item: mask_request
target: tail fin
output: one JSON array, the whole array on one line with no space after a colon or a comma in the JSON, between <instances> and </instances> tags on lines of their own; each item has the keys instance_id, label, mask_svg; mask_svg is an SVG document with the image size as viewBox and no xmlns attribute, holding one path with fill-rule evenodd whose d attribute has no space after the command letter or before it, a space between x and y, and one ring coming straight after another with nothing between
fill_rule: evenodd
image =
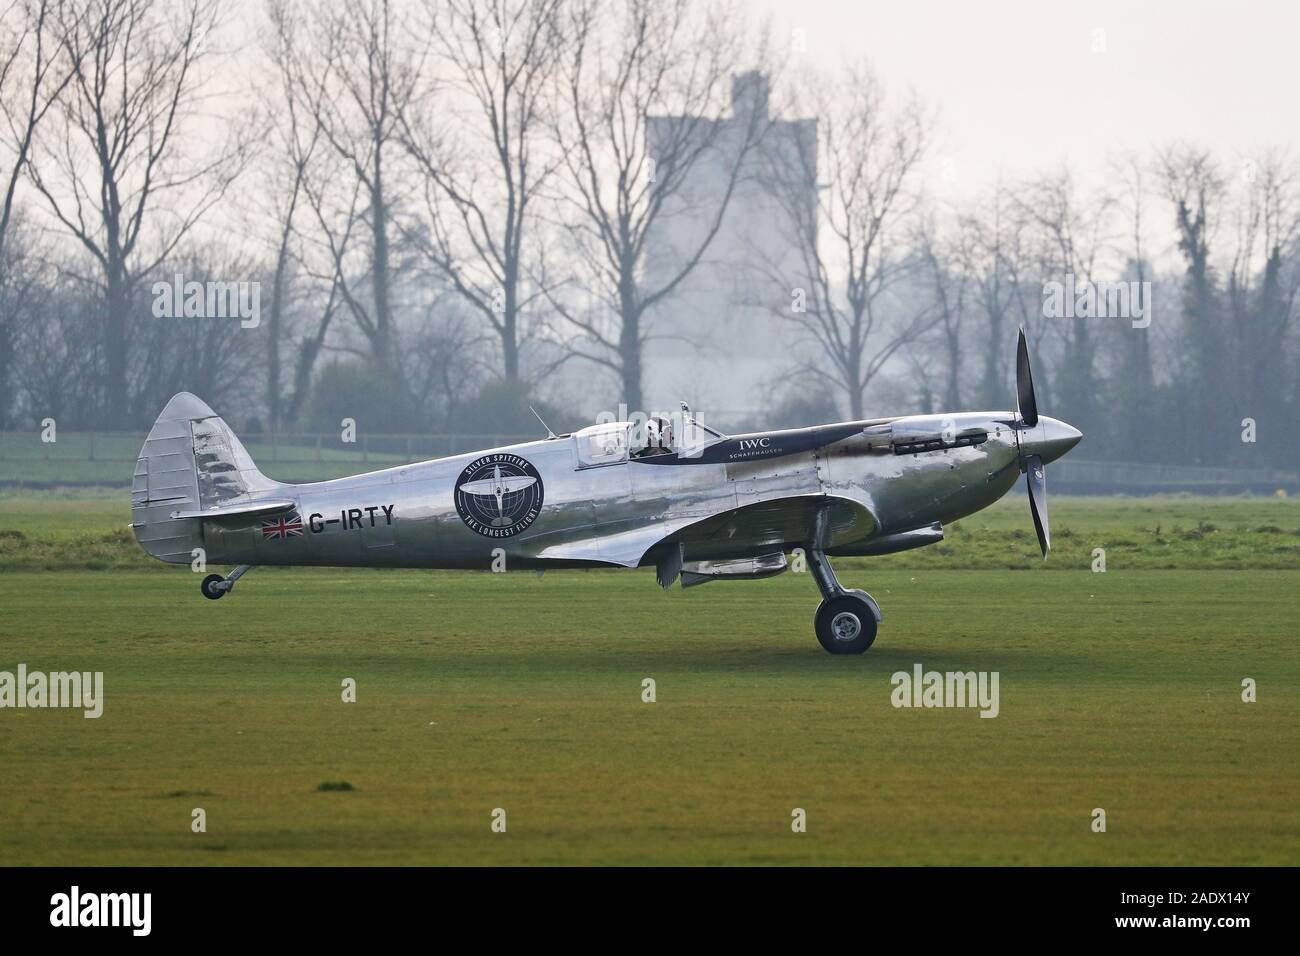
<instances>
[{"instance_id":1,"label":"tail fin","mask_svg":"<svg viewBox=\"0 0 1300 956\"><path fill-rule=\"evenodd\" d=\"M173 512L199 512L283 486L260 473L236 436L206 403L190 393L180 392L169 401L150 430L136 464L132 488L132 526L139 543L151 555L169 563L190 563L192 550L203 546L202 521L196 518L172 518Z\"/></svg>"}]
</instances>

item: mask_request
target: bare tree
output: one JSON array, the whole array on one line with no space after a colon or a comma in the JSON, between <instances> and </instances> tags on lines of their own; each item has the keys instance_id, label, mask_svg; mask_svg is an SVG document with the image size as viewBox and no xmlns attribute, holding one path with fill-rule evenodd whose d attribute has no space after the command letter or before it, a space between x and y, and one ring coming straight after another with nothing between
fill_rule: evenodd
<instances>
[{"instance_id":1,"label":"bare tree","mask_svg":"<svg viewBox=\"0 0 1300 956\"><path fill-rule=\"evenodd\" d=\"M305 78L299 45L297 8L288 0L268 0L267 11L272 28L270 57L275 64L278 86L273 132L275 147L270 153L268 176L270 180L275 228L275 253L267 331L268 341L266 395L268 428L275 433L284 421L285 398L281 370L281 348L285 336L290 277L300 256L296 248L300 207L304 204L307 181L322 138L322 125L315 119L321 114L323 89ZM304 340L305 351L300 351L299 366L294 376L292 405L295 409L301 404L300 379L309 379L320 346L311 349L307 343L323 340L336 308L337 283L332 281L330 301L325 308L316 331Z\"/></svg>"},{"instance_id":2,"label":"bare tree","mask_svg":"<svg viewBox=\"0 0 1300 956\"><path fill-rule=\"evenodd\" d=\"M561 38L558 20L559 0L428 0L429 26L443 71L450 76L443 87L431 86L402 113L403 141L423 177L424 218L409 234L428 261L493 329L500 342L503 377L513 383L520 380L520 352L526 333L520 320L542 292L527 285L529 239L535 201L557 161L544 155L539 134L544 132L545 93L558 61ZM432 109L435 95L443 110Z\"/></svg>"},{"instance_id":3,"label":"bare tree","mask_svg":"<svg viewBox=\"0 0 1300 956\"><path fill-rule=\"evenodd\" d=\"M987 198L962 216L962 228L969 235L968 268L971 274L973 303L982 321L979 350L982 354L981 371L976 392L976 403L987 408L1003 408L1007 403L1010 385L1009 348L1017 325L1024 326L1034 335L1032 319L1035 314L1041 319L1039 291L1026 288L1031 258L1027 224L1017 213L1009 188L998 182Z\"/></svg>"},{"instance_id":4,"label":"bare tree","mask_svg":"<svg viewBox=\"0 0 1300 956\"><path fill-rule=\"evenodd\" d=\"M39 410L40 416L52 416L61 424L89 420L96 414L99 390L95 351L87 346L97 333L92 301L88 301L85 287L70 280L36 283L30 290L30 298L23 313L40 319L28 323L23 342L24 361L16 367L16 378L29 406Z\"/></svg>"},{"instance_id":5,"label":"bare tree","mask_svg":"<svg viewBox=\"0 0 1300 956\"><path fill-rule=\"evenodd\" d=\"M4 189L0 205L0 428L7 427L16 389L13 368L18 345L17 316L23 311L35 277L28 260L10 239L18 224L16 220L17 190L34 143L35 132L72 78L72 63L64 57L57 41L58 4L45 0L12 0L0 10L0 189Z\"/></svg>"},{"instance_id":6,"label":"bare tree","mask_svg":"<svg viewBox=\"0 0 1300 956\"><path fill-rule=\"evenodd\" d=\"M1114 200L1106 194L1081 197L1070 170L1064 169L1032 180L1019 188L1016 201L1018 210L1037 235L1038 271L1042 280L1062 283L1064 295L1073 298L1077 283L1095 283L1110 243ZM1065 345L1057 370L1055 386L1062 410L1085 429L1091 427L1097 402L1096 362L1099 340L1096 334L1095 317L1076 315L1072 318L1045 315L1060 331ZM1045 375L1035 376L1035 385L1043 407L1049 400L1050 388Z\"/></svg>"},{"instance_id":7,"label":"bare tree","mask_svg":"<svg viewBox=\"0 0 1300 956\"><path fill-rule=\"evenodd\" d=\"M206 38L217 22L216 5L205 0L189 0L178 10L157 0L85 0L80 8L65 8L59 26L61 43L74 67L72 83L48 138L42 134L40 156L29 156L26 168L53 215L93 260L103 308L101 339L105 364L103 410L109 419L120 424L130 417L128 378L129 312L141 278L164 261L227 190L242 160L241 143L204 144L204 156L186 154L187 131L195 118L205 80L199 68L206 55Z\"/></svg>"},{"instance_id":8,"label":"bare tree","mask_svg":"<svg viewBox=\"0 0 1300 956\"><path fill-rule=\"evenodd\" d=\"M925 336L922 353L931 355L937 350L943 357L942 365L931 360L916 362L914 372L928 381L938 373L945 381L942 401L944 409L955 410L962 408L964 358L963 335L968 325L967 318L972 285L971 266L973 234L963 221L958 220L946 236L940 234L939 225L929 217L921 225L913 242L920 260L921 273L934 300L937 346L929 345L929 336ZM928 392L934 390L927 384Z\"/></svg>"},{"instance_id":9,"label":"bare tree","mask_svg":"<svg viewBox=\"0 0 1300 956\"><path fill-rule=\"evenodd\" d=\"M1211 257L1211 240L1225 187L1220 165L1208 151L1188 146L1174 146L1163 151L1157 161L1164 193L1174 208L1177 243L1186 265L1183 289L1183 353L1177 378L1184 407L1192 412L1184 421L1184 445L1194 463L1206 462L1211 444L1207 432L1227 427L1232 413L1224 414L1218 398L1224 394L1225 384L1221 361L1223 344L1219 297Z\"/></svg>"},{"instance_id":10,"label":"bare tree","mask_svg":"<svg viewBox=\"0 0 1300 956\"><path fill-rule=\"evenodd\" d=\"M1149 161L1137 155L1129 153L1112 164L1112 174L1120 185L1117 200L1120 213L1126 224L1127 238L1124 244L1127 278L1143 288L1155 278L1150 256L1147 234L1151 179ZM1118 380L1116 387L1120 407L1127 409L1151 408L1155 399L1155 379L1152 343L1154 331L1149 324L1146 328L1136 327L1131 322L1117 324L1111 336L1120 350L1116 367ZM1146 457L1145 438L1148 428L1141 415L1125 414L1114 423L1113 432L1119 444L1133 458ZM1143 304L1150 318L1157 305L1149 299Z\"/></svg>"},{"instance_id":11,"label":"bare tree","mask_svg":"<svg viewBox=\"0 0 1300 956\"><path fill-rule=\"evenodd\" d=\"M1295 258L1300 239L1300 196L1296 176L1284 152L1272 151L1242 164L1235 220L1235 246L1226 276L1225 303L1225 330L1231 330L1235 356L1230 380L1243 416L1267 417L1275 428L1282 421L1283 395L1277 384L1284 379L1287 338L1294 327L1300 271Z\"/></svg>"},{"instance_id":12,"label":"bare tree","mask_svg":"<svg viewBox=\"0 0 1300 956\"><path fill-rule=\"evenodd\" d=\"M633 410L642 408L646 342L652 337L651 312L675 293L701 262L719 232L756 147L770 124L766 85L754 73L743 113L728 118L725 92L730 76L748 60L765 60L762 42L746 35L729 5L703 9L688 0L626 0L610 6L588 0L572 5L565 29L571 39L561 80L563 104L556 112L555 131L565 165L556 190L566 250L575 256L576 274L565 293L551 296L566 325L567 347L576 355L611 369L620 379L624 400ZM648 248L672 218L690 220L679 248L649 269Z\"/></svg>"},{"instance_id":13,"label":"bare tree","mask_svg":"<svg viewBox=\"0 0 1300 956\"><path fill-rule=\"evenodd\" d=\"M3 199L0 203L0 269L5 261L6 239L14 211L17 189L25 166L31 154L36 130L71 80L76 62L67 60L58 45L57 20L64 11L62 4L53 4L48 0L11 0L0 13L0 119L3 123L0 140L7 153L2 172Z\"/></svg>"},{"instance_id":14,"label":"bare tree","mask_svg":"<svg viewBox=\"0 0 1300 956\"><path fill-rule=\"evenodd\" d=\"M844 395L852 419L863 419L865 390L894 354L925 331L934 321L932 309L911 306L895 295L914 272L918 261L904 240L921 201L916 182L928 142L931 122L923 107L913 98L894 108L887 104L884 88L868 67L850 64L836 77L811 78L798 113L818 116L818 149L787 152L788 161L769 172L772 187L796 227L803 274L788 285L808 284L803 303L784 303L781 313L816 344L831 380Z\"/></svg>"},{"instance_id":15,"label":"bare tree","mask_svg":"<svg viewBox=\"0 0 1300 956\"><path fill-rule=\"evenodd\" d=\"M229 326L205 317L182 316L151 326L147 347L133 361L131 382L141 408L153 412L180 390L192 390L217 407L253 410L259 398L246 385L257 374L264 359L260 349L250 347L245 336L231 334ZM208 239L196 235L165 264L169 273L182 273L188 281L217 282L229 276L248 276L250 281L261 281L261 266L240 242L229 242L223 237Z\"/></svg>"},{"instance_id":16,"label":"bare tree","mask_svg":"<svg viewBox=\"0 0 1300 956\"><path fill-rule=\"evenodd\" d=\"M413 27L403 5L383 0L363 0L345 5L314 1L307 12L314 31L301 49L286 49L282 66L303 124L315 124L310 136L323 136L333 160L296 178L316 217L318 246L328 254L330 286L366 340L378 373L400 384L400 363L396 361L393 238L399 227L395 222L403 183L400 171L400 112L417 92L423 66L423 50L412 44ZM353 238L359 224L371 240L365 248ZM363 259L359 269L349 263L356 257Z\"/></svg>"}]
</instances>

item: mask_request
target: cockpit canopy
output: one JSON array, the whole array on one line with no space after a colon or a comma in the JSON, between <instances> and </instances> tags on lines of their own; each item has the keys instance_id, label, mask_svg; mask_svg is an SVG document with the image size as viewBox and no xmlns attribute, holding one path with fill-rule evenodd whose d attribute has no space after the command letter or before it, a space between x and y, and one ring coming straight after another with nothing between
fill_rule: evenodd
<instances>
[{"instance_id":1,"label":"cockpit canopy","mask_svg":"<svg viewBox=\"0 0 1300 956\"><path fill-rule=\"evenodd\" d=\"M726 437L690 418L657 416L633 421L598 423L573 432L579 468L596 467L662 455L698 454L701 449Z\"/></svg>"},{"instance_id":2,"label":"cockpit canopy","mask_svg":"<svg viewBox=\"0 0 1300 956\"><path fill-rule=\"evenodd\" d=\"M574 433L579 467L591 467L619 463L627 460L630 424L626 422L611 422L589 426Z\"/></svg>"}]
</instances>

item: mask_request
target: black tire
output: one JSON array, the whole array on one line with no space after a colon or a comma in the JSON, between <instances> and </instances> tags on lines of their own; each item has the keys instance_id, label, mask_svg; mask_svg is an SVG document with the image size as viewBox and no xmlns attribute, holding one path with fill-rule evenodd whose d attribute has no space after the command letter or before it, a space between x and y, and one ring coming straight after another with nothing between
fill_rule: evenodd
<instances>
[{"instance_id":1,"label":"black tire","mask_svg":"<svg viewBox=\"0 0 1300 956\"><path fill-rule=\"evenodd\" d=\"M833 654L862 654L871 646L876 637L878 622L869 602L851 593L846 593L822 602L815 615L815 628L818 640L826 651Z\"/></svg>"},{"instance_id":2,"label":"black tire","mask_svg":"<svg viewBox=\"0 0 1300 956\"><path fill-rule=\"evenodd\" d=\"M222 597L227 593L225 589L220 589L213 586L225 580L221 574L210 574L205 577L201 583L201 591L204 597L212 600L216 600Z\"/></svg>"}]
</instances>

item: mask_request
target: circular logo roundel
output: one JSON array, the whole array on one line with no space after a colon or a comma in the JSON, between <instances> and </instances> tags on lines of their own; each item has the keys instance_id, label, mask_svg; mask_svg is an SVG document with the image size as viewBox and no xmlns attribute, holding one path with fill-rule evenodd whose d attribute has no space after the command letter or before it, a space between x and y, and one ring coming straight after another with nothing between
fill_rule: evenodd
<instances>
[{"instance_id":1,"label":"circular logo roundel","mask_svg":"<svg viewBox=\"0 0 1300 956\"><path fill-rule=\"evenodd\" d=\"M455 504L460 517L471 530L485 537L497 538L513 536L527 529L539 514L543 501L543 482L536 468L523 457L507 453L495 453L482 456L469 464L461 473L456 483L454 493Z\"/></svg>"}]
</instances>

